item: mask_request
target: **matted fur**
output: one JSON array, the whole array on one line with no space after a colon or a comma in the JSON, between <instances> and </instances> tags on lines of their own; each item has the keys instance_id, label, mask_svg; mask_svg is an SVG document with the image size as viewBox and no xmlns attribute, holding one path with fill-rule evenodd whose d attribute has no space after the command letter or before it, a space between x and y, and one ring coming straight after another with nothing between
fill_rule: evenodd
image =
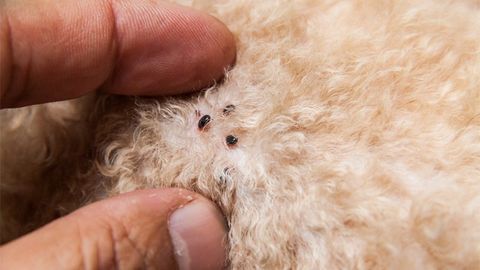
<instances>
[{"instance_id":1,"label":"matted fur","mask_svg":"<svg viewBox=\"0 0 480 270\"><path fill-rule=\"evenodd\" d=\"M478 1L407 1L223 0L179 1L209 12L225 22L237 37L238 61L224 82L198 96L157 100L114 97L88 97L80 100L2 112L2 228L6 240L93 200L141 188L177 186L195 190L216 201L226 215L229 224L230 266L234 269L476 269L480 266L480 9ZM204 113L212 116L212 121L204 131L197 130L197 122ZM235 147L227 147L224 139L231 133L240 139ZM225 116L222 109L229 104L235 105L235 111ZM81 111L93 111L87 119L78 118Z\"/></svg>"}]
</instances>

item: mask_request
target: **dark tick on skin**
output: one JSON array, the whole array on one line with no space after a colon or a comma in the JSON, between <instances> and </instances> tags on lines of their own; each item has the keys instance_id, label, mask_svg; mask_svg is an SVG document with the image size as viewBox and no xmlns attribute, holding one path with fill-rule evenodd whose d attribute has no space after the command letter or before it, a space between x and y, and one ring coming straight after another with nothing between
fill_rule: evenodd
<instances>
[{"instance_id":1,"label":"dark tick on skin","mask_svg":"<svg viewBox=\"0 0 480 270\"><path fill-rule=\"evenodd\" d=\"M228 115L235 110L236 107L234 105L230 104L231 105L227 105L223 110L223 114L225 115Z\"/></svg>"},{"instance_id":2,"label":"dark tick on skin","mask_svg":"<svg viewBox=\"0 0 480 270\"><path fill-rule=\"evenodd\" d=\"M228 135L226 138L226 141L227 145L233 145L237 144L238 140L238 138L232 135Z\"/></svg>"},{"instance_id":3,"label":"dark tick on skin","mask_svg":"<svg viewBox=\"0 0 480 270\"><path fill-rule=\"evenodd\" d=\"M203 115L205 116L201 117L198 123L198 128L200 129L204 129L207 124L211 121L211 117L208 115Z\"/></svg>"}]
</instances>

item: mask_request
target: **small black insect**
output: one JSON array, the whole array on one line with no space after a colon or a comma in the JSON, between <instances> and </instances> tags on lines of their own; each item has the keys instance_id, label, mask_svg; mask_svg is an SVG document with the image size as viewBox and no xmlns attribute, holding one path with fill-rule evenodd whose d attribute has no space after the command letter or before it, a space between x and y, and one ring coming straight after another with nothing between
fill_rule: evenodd
<instances>
[{"instance_id":1,"label":"small black insect","mask_svg":"<svg viewBox=\"0 0 480 270\"><path fill-rule=\"evenodd\" d=\"M209 115L205 115L201 117L198 123L198 128L200 129L204 129L207 124L211 121L211 117Z\"/></svg>"},{"instance_id":2,"label":"small black insect","mask_svg":"<svg viewBox=\"0 0 480 270\"><path fill-rule=\"evenodd\" d=\"M225 116L228 115L235 110L236 107L234 105L230 104L231 105L227 105L223 110L223 113Z\"/></svg>"},{"instance_id":3,"label":"small black insect","mask_svg":"<svg viewBox=\"0 0 480 270\"><path fill-rule=\"evenodd\" d=\"M238 140L238 138L233 135L229 135L226 137L226 141L227 145L233 145L237 144Z\"/></svg>"}]
</instances>

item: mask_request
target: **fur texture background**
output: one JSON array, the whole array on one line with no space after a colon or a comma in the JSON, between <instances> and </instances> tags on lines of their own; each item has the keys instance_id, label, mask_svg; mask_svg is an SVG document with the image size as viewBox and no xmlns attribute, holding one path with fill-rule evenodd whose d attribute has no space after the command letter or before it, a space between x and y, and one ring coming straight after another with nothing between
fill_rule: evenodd
<instances>
[{"instance_id":1,"label":"fur texture background","mask_svg":"<svg viewBox=\"0 0 480 270\"><path fill-rule=\"evenodd\" d=\"M1 230L5 241L93 200L141 188L177 186L195 190L216 201L226 215L229 224L230 264L233 269L478 269L480 260L480 1L375 1L202 0L180 2L207 11L225 22L237 37L238 52L237 63L224 82L198 96L155 100L123 97L92 96L77 100L1 112ZM205 131L198 130L197 122L204 113L213 117ZM234 147L225 145L225 137L231 133L240 139ZM222 110L232 103L236 109L226 116Z\"/></svg>"}]
</instances>

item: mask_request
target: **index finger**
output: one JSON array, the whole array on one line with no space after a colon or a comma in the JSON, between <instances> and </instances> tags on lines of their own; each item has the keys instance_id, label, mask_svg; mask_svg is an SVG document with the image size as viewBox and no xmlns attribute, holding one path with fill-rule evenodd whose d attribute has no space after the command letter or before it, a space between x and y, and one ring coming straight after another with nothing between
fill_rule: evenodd
<instances>
[{"instance_id":1,"label":"index finger","mask_svg":"<svg viewBox=\"0 0 480 270\"><path fill-rule=\"evenodd\" d=\"M46 102L75 98L100 88L108 93L131 95L169 95L195 90L210 84L223 75L224 69L235 60L235 46L233 37L225 25L209 15L184 7L164 2L131 0L116 1L100 0L65 0L61 1L51 0L28 1L8 0L1 7L0 46L0 107L14 107Z\"/></svg>"}]
</instances>

